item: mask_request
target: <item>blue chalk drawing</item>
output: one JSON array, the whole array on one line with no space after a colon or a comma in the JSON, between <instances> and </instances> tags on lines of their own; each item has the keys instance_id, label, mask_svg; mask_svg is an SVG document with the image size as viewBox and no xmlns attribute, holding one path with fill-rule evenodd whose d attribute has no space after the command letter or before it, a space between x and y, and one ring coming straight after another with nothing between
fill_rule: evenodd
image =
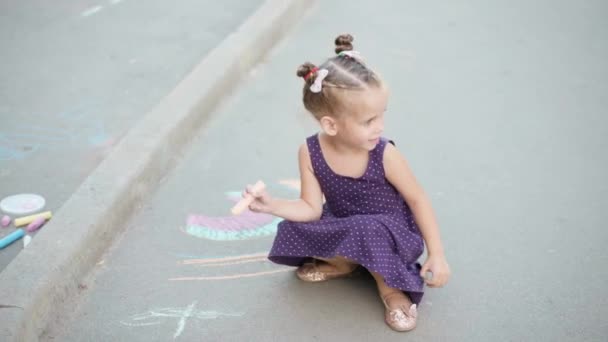
<instances>
[{"instance_id":1,"label":"blue chalk drawing","mask_svg":"<svg viewBox=\"0 0 608 342\"><path fill-rule=\"evenodd\" d=\"M107 133L104 125L101 119L92 117L90 113L82 110L73 110L55 115L55 120L49 119L53 124L46 125L22 123L11 128L10 131L0 131L0 161L19 160L25 159L36 153L43 151L55 150L66 146L87 144L94 147L100 146L109 141L110 137Z\"/></svg>"}]
</instances>

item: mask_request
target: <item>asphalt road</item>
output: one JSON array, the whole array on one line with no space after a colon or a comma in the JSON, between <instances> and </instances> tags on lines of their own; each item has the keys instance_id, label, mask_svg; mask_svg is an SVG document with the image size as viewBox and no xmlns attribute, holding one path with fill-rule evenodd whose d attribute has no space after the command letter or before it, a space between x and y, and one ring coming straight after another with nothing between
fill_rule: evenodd
<instances>
[{"instance_id":1,"label":"asphalt road","mask_svg":"<svg viewBox=\"0 0 608 342\"><path fill-rule=\"evenodd\" d=\"M154 0L70 1L11 1L0 3L0 138L0 198L21 193L41 194L47 201L46 210L57 211L128 130L152 108L212 49L234 30L262 3L258 0L238 1L185 1L171 2ZM0 251L0 270L4 269L24 246L20 241ZM12 227L0 230L0 238L14 231Z\"/></svg>"}]
</instances>

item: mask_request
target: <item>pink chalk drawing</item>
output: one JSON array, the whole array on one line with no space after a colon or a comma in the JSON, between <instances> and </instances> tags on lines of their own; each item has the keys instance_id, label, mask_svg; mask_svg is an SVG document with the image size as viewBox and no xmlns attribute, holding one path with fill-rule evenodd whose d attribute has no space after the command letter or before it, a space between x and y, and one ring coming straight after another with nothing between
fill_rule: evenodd
<instances>
[{"instance_id":1,"label":"pink chalk drawing","mask_svg":"<svg viewBox=\"0 0 608 342\"><path fill-rule=\"evenodd\" d=\"M276 233L277 226L281 219L268 214L256 213L247 210L238 216L213 217L204 215L198 215L192 214L187 217L186 227L181 230L186 234L200 238L219 241L227 241L242 240L273 235ZM240 198L240 193L231 192L227 193L228 198L234 202L238 202Z\"/></svg>"},{"instance_id":2,"label":"pink chalk drawing","mask_svg":"<svg viewBox=\"0 0 608 342\"><path fill-rule=\"evenodd\" d=\"M187 218L185 227L180 228L181 231L189 235L210 240L221 241L232 241L243 240L267 236L271 236L276 233L277 225L283 220L268 214L256 213L246 210L241 215L237 216L227 216L215 217L197 214L190 214ZM280 180L279 183L293 190L300 190L300 181L295 179ZM241 199L241 192L227 192L226 195L229 200L236 203Z\"/></svg>"},{"instance_id":3,"label":"pink chalk drawing","mask_svg":"<svg viewBox=\"0 0 608 342\"><path fill-rule=\"evenodd\" d=\"M261 263L271 263L268 259L267 253L256 253L254 254L250 254L218 258L201 258L185 260L177 263L183 265L192 265L202 267L208 267L231 266L248 263L260 262ZM292 268L290 267L281 266L268 270L246 273L238 273L209 276L199 276L179 277L169 278L168 281L205 281L228 280L257 277L285 272L292 270Z\"/></svg>"},{"instance_id":4,"label":"pink chalk drawing","mask_svg":"<svg viewBox=\"0 0 608 342\"><path fill-rule=\"evenodd\" d=\"M180 263L183 265L198 265L204 267L213 267L231 265L247 263L256 262L263 262L267 261L267 253L256 253L258 254L244 255L234 257L214 258L193 259L185 260Z\"/></svg>"}]
</instances>

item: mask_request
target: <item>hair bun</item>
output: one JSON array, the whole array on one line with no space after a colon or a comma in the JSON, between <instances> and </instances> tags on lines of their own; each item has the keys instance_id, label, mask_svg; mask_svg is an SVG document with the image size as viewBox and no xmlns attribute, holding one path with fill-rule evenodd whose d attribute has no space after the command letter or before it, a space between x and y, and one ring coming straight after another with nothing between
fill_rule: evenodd
<instances>
[{"instance_id":1,"label":"hair bun","mask_svg":"<svg viewBox=\"0 0 608 342\"><path fill-rule=\"evenodd\" d=\"M352 43L354 40L353 36L349 34L340 34L335 40L336 49L335 47L335 53L338 54L343 51L349 51L353 50L353 46Z\"/></svg>"},{"instance_id":2,"label":"hair bun","mask_svg":"<svg viewBox=\"0 0 608 342\"><path fill-rule=\"evenodd\" d=\"M305 63L298 67L297 72L297 76L300 77L305 78L315 67L315 65L309 62L305 62Z\"/></svg>"}]
</instances>

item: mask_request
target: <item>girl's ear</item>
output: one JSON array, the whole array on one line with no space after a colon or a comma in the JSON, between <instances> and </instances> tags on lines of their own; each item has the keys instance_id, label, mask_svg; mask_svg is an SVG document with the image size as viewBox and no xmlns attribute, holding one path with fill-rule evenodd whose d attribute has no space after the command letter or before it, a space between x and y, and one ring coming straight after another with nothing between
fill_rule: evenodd
<instances>
[{"instance_id":1,"label":"girl's ear","mask_svg":"<svg viewBox=\"0 0 608 342\"><path fill-rule=\"evenodd\" d=\"M324 133L330 136L334 136L336 135L338 131L337 124L335 119L329 116L324 116L318 121L320 121L321 127Z\"/></svg>"}]
</instances>

